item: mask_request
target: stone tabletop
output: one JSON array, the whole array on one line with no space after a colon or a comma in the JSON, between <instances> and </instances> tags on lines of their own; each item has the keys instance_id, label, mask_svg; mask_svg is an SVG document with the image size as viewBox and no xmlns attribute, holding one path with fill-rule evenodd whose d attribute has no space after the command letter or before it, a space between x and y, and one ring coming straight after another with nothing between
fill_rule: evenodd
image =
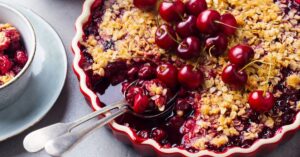
<instances>
[{"instance_id":1,"label":"stone tabletop","mask_svg":"<svg viewBox=\"0 0 300 157\"><path fill-rule=\"evenodd\" d=\"M75 33L74 26L74 22L81 12L81 9L83 2L82 0L0 0L7 3L22 5L33 10L51 24L61 37L66 48L66 52L68 57L68 71L66 83L62 92L58 100L50 112L37 124L34 127L30 128L23 133L17 136L0 143L0 157L49 157L44 151L34 154L27 153L22 146L22 141L25 135L34 130L54 123L71 121L91 112L91 110L88 106L84 98L80 92L78 82L71 68L73 56L70 49L71 41ZM92 133L72 150L64 155L67 157L138 157L143 155L138 153L128 146L121 143L114 138L109 129L105 128L101 128ZM280 145L276 150L271 153L263 153L259 156L270 157L300 157L300 133L297 133L292 139L285 143Z\"/></svg>"}]
</instances>

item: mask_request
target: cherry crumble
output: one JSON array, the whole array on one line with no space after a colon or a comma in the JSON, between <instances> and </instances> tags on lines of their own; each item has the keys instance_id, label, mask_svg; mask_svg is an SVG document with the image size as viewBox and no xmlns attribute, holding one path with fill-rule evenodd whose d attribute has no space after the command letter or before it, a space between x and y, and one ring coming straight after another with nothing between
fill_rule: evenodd
<instances>
[{"instance_id":1,"label":"cherry crumble","mask_svg":"<svg viewBox=\"0 0 300 157\"><path fill-rule=\"evenodd\" d=\"M163 1L159 4L154 0L109 0L94 8L91 19L84 29L85 33L81 48L84 56L81 60L80 64L89 77L89 87L100 94L104 94L106 88L110 85L116 85L122 83L123 91L128 102L132 105L135 112L142 113L149 108L159 112L164 110L166 103L171 96L177 93L173 111L169 116L159 121L146 121L127 114L118 118L117 122L131 128L140 137L140 141L152 138L166 148L176 147L194 152L206 149L218 152L222 152L231 147L239 147L246 148L251 146L255 140L273 137L279 128L292 123L300 108L300 48L299 35L300 26L299 4L297 0L278 1L268 0L264 1L256 0L251 1L243 0L224 1L216 3L210 0L185 0ZM128 85L137 80L139 82L133 86Z\"/></svg>"},{"instance_id":2,"label":"cherry crumble","mask_svg":"<svg viewBox=\"0 0 300 157\"><path fill-rule=\"evenodd\" d=\"M28 57L22 41L21 36L17 29L9 24L0 24L0 87L3 85L7 83L15 77L22 69L26 63L28 59Z\"/></svg>"}]
</instances>

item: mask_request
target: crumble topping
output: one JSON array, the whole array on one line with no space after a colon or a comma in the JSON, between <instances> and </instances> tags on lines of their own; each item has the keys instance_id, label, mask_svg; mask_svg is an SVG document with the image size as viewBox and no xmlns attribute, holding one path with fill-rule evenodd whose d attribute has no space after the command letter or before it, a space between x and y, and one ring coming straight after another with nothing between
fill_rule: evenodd
<instances>
[{"instance_id":1,"label":"crumble topping","mask_svg":"<svg viewBox=\"0 0 300 157\"><path fill-rule=\"evenodd\" d=\"M300 75L298 74L293 74L289 76L288 76L286 81L288 86L298 90L300 89Z\"/></svg>"},{"instance_id":2,"label":"crumble topping","mask_svg":"<svg viewBox=\"0 0 300 157\"><path fill-rule=\"evenodd\" d=\"M228 12L232 13L236 18L240 28L235 35L229 41L229 48L239 43L244 43L252 46L255 52L254 60L259 60L268 64L255 63L246 69L248 76L247 88L243 91L239 91L233 90L226 86L221 79L220 75L223 69L228 63L226 55L216 58L203 53L200 62L202 69L205 73L206 77L201 94L201 99L195 99L195 112L192 118L196 120L197 127L192 128L185 136L193 139L185 142L186 145L190 145L200 150L206 149L210 145L221 147L228 144L230 137L241 136L243 141L252 140L257 139L265 126L272 129L281 124L282 120L280 116L284 113L280 110L272 111L257 115L257 121L249 124L243 124L253 113L248 103L248 92L258 89L267 90L274 93L277 98L281 97L284 93L278 92L274 87L284 80L289 87L300 90L300 77L297 73L300 69L300 24L299 26L300 17L295 9L285 13L282 4L273 2L273 0L207 0L208 6L223 13ZM105 1L102 20L99 24L98 35L89 35L86 40L82 42L93 59L92 69L94 73L102 76L106 75L104 69L109 63L121 59L129 60L138 56L146 56L150 54L183 61L175 56L168 56L162 49L158 48L154 42L154 38L157 27L157 23L163 23L154 12L144 12L134 7L131 0L112 0ZM291 101L287 103L290 105L289 109L299 111L300 107L299 101L296 103ZM291 69L292 72L285 79L281 71L285 68ZM150 91L157 94L161 93L162 89L150 86ZM217 74L214 78L210 75L211 71ZM187 63L197 64L193 59ZM266 82L268 76L270 76L270 81ZM113 44L106 45L112 40Z\"/></svg>"},{"instance_id":3,"label":"crumble topping","mask_svg":"<svg viewBox=\"0 0 300 157\"><path fill-rule=\"evenodd\" d=\"M112 62L119 59L125 59L129 60L137 56L143 56L146 54L144 53L158 55L165 52L155 44L155 32L157 28L157 19L153 12L144 12L134 7L131 0L114 0L112 1L105 1L104 4L105 11L103 15L102 21L99 25L99 36L89 36L87 41L82 43L87 47L89 52L92 56L94 60L94 63L92 67L93 71L97 73L101 76L103 76L104 72L103 68L105 68L109 62ZM114 40L114 46L108 49L105 48L105 41L109 41Z\"/></svg>"}]
</instances>

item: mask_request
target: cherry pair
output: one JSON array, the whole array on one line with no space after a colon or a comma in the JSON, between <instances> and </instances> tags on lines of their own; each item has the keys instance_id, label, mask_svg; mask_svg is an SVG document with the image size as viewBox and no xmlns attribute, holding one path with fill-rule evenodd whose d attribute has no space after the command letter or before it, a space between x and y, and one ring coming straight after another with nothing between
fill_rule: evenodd
<instances>
[{"instance_id":1,"label":"cherry pair","mask_svg":"<svg viewBox=\"0 0 300 157\"><path fill-rule=\"evenodd\" d=\"M247 82L247 79L248 77L243 67L244 66L251 61L254 56L254 51L250 46L246 45L238 44L230 49L228 53L228 57L230 62L224 69L221 76L222 76L222 81L235 89L240 89L244 87Z\"/></svg>"},{"instance_id":2,"label":"cherry pair","mask_svg":"<svg viewBox=\"0 0 300 157\"><path fill-rule=\"evenodd\" d=\"M199 70L190 65L186 65L179 69L179 72L177 69L174 65L170 64L162 64L157 67L157 78L163 82L169 87L172 88L176 87L179 83L186 88L191 90L199 88L204 81L204 77L203 73Z\"/></svg>"},{"instance_id":3,"label":"cherry pair","mask_svg":"<svg viewBox=\"0 0 300 157\"><path fill-rule=\"evenodd\" d=\"M196 37L194 36L190 36L186 38L180 43L177 40L176 32L175 31L172 27L172 26L166 24L162 24L157 30L155 36L155 42L159 47L167 50L171 50L171 51L175 50L177 55L182 58L185 59L189 59L194 58L199 56L201 48L201 44L200 40Z\"/></svg>"},{"instance_id":4,"label":"cherry pair","mask_svg":"<svg viewBox=\"0 0 300 157\"><path fill-rule=\"evenodd\" d=\"M210 9L202 12L198 15L197 22L197 27L200 32L200 33L207 34L211 35L216 33L217 32L221 32L226 35L234 35L238 27L237 22L235 18L232 14L228 13L221 15L218 11Z\"/></svg>"}]
</instances>

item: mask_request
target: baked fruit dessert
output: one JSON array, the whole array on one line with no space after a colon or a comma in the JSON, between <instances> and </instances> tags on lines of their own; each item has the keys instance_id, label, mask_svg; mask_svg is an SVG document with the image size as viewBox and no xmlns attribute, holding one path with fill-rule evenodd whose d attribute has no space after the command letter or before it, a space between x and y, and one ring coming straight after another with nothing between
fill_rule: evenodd
<instances>
[{"instance_id":1,"label":"baked fruit dessert","mask_svg":"<svg viewBox=\"0 0 300 157\"><path fill-rule=\"evenodd\" d=\"M80 44L82 55L80 65L87 75L89 88L101 95L111 85L122 84L122 90L128 103L133 107L134 111L142 114L149 111L156 112L162 112L167 108L168 100L175 96L173 112L169 116L155 121L140 119L129 114L120 116L115 122L131 128L141 141L151 138L158 142L163 148L171 148L175 147L192 152L207 150L218 152L223 152L232 147L248 148L258 139L272 138L281 127L292 123L300 109L300 9L300 4L298 0L277 1L269 0L262 1L258 0L228 0L224 1L200 0L106 0L95 6L92 12L92 17L84 28L84 37Z\"/></svg>"},{"instance_id":2,"label":"baked fruit dessert","mask_svg":"<svg viewBox=\"0 0 300 157\"><path fill-rule=\"evenodd\" d=\"M9 24L0 24L0 87L4 84L8 83L11 80L20 72L26 63L28 59L28 57L22 41L21 36L17 29Z\"/></svg>"}]
</instances>

